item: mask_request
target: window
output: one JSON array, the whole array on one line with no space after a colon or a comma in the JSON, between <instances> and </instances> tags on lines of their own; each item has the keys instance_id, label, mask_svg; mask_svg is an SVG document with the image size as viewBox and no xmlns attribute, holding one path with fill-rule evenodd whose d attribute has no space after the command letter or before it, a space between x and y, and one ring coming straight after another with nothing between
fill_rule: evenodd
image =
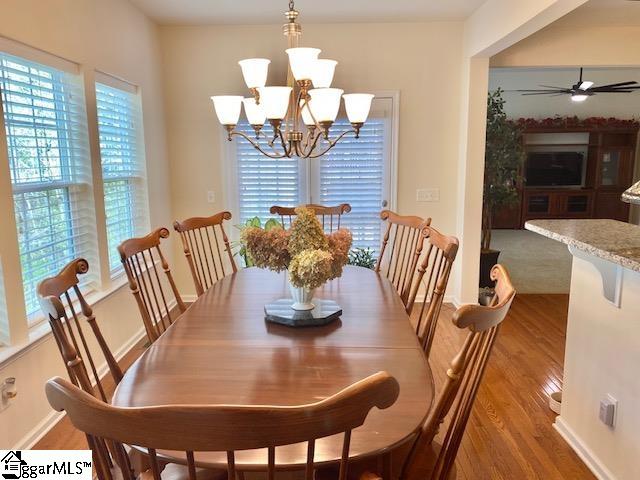
<instances>
[{"instance_id":1,"label":"window","mask_svg":"<svg viewBox=\"0 0 640 480\"><path fill-rule=\"evenodd\" d=\"M10 333L8 317L7 311L6 300L4 285L4 278L3 269L0 261L0 347L9 345L10 341Z\"/></svg>"},{"instance_id":2,"label":"window","mask_svg":"<svg viewBox=\"0 0 640 480\"><path fill-rule=\"evenodd\" d=\"M93 267L85 283L94 283L97 276L95 217L91 187L91 173L83 83L77 75L9 55L0 53L0 89L2 93L10 172L13 191L26 310L30 317L30 327L36 322L33 314L39 311L35 290L38 283L44 278L55 274L74 257L85 257Z\"/></svg>"},{"instance_id":3,"label":"window","mask_svg":"<svg viewBox=\"0 0 640 480\"><path fill-rule=\"evenodd\" d=\"M377 252L381 244L380 213L383 201L386 197L385 180L385 118L370 118L361 129L360 138L356 139L352 136L347 136L329 152L317 160L318 180L319 185L318 202L323 205L337 205L341 203L350 203L352 211L342 217L341 225L350 230L353 236L353 246L361 248L370 248ZM342 131L351 127L347 119L338 119L332 127L337 131Z\"/></svg>"},{"instance_id":4,"label":"window","mask_svg":"<svg viewBox=\"0 0 640 480\"><path fill-rule=\"evenodd\" d=\"M353 246L359 248L370 248L376 251L380 248L382 228L379 212L385 208L393 208L393 133L397 127L394 123L394 107L397 103L396 96L390 95L376 97L368 120L362 128L359 140L348 134L328 153L317 159L270 159L256 150L246 140L236 137L230 144L232 160L235 156L235 179L229 181L232 186L228 201L238 214L240 224L257 215L262 221L270 217L269 208L273 205L294 206L304 203L317 203L328 206L349 203L353 209L342 217L341 224L353 233ZM340 132L352 128L346 118L339 118L332 127L332 132ZM254 135L253 129L245 123L236 128L250 136ZM237 191L232 187L237 184Z\"/></svg>"},{"instance_id":5,"label":"window","mask_svg":"<svg viewBox=\"0 0 640 480\"><path fill-rule=\"evenodd\" d=\"M143 150L141 120L141 109L138 94L97 82L96 89L100 149L103 180L107 235L110 268L112 275L119 273L122 269L117 247L123 240L146 233L148 226L145 173L145 163Z\"/></svg>"},{"instance_id":6,"label":"window","mask_svg":"<svg viewBox=\"0 0 640 480\"><path fill-rule=\"evenodd\" d=\"M252 147L246 140L236 137L233 142L235 148L236 160L239 221L243 224L247 219L257 216L263 221L271 216L269 212L270 207L274 205L289 206L295 206L305 201L300 184L303 179L301 162L296 158L270 159ZM238 125L237 129L249 136L255 136L253 128L245 122ZM270 151L267 142L261 137L260 144L265 150Z\"/></svg>"}]
</instances>

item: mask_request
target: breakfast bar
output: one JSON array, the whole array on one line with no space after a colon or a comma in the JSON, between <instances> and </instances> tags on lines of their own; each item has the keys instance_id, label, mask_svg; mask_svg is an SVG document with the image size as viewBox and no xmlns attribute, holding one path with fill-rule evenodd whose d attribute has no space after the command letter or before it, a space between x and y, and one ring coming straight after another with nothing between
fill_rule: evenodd
<instances>
[{"instance_id":1,"label":"breakfast bar","mask_svg":"<svg viewBox=\"0 0 640 480\"><path fill-rule=\"evenodd\" d=\"M555 422L555 427L578 454L602 478L640 478L640 411L637 407L640 391L638 368L640 364L640 226L612 220L572 219L568 220L534 220L526 223L525 228L536 233L566 244L573 256L565 353L561 412ZM608 418L605 411L611 412Z\"/></svg>"}]
</instances>

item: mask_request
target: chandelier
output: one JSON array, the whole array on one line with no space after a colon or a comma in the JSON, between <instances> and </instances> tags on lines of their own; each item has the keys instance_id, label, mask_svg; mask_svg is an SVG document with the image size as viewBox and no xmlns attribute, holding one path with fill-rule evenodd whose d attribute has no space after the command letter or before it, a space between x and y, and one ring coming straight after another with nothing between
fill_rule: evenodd
<instances>
[{"instance_id":1,"label":"chandelier","mask_svg":"<svg viewBox=\"0 0 640 480\"><path fill-rule=\"evenodd\" d=\"M285 16L288 22L282 27L288 43L286 51L288 58L287 86L265 86L270 60L263 58L252 58L239 61L245 82L252 96L246 99L241 96L225 95L211 97L218 119L227 131L227 137L230 142L233 136L242 137L263 154L271 158L297 157L306 158L317 158L329 151L345 136L351 134L358 138L362 126L367 119L374 95L363 93L344 94L343 90L331 87L337 61L317 58L322 50L315 48L304 48L298 46L302 30L301 25L295 22L298 15L291 0ZM332 137L330 130L337 117L341 102L344 98L345 109L352 128ZM255 139L236 129L243 105L248 122L255 132ZM272 128L272 134L267 134L263 129L267 119ZM261 147L259 139L263 139Z\"/></svg>"}]
</instances>

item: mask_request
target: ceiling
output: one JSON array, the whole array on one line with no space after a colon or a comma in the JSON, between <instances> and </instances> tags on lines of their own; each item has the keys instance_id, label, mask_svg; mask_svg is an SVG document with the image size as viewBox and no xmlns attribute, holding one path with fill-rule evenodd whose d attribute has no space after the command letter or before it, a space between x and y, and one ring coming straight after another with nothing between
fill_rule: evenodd
<instances>
[{"instance_id":1,"label":"ceiling","mask_svg":"<svg viewBox=\"0 0 640 480\"><path fill-rule=\"evenodd\" d=\"M591 0L555 22L553 26L594 25L618 25L622 26L631 25L640 26L640 0Z\"/></svg>"},{"instance_id":2,"label":"ceiling","mask_svg":"<svg viewBox=\"0 0 640 480\"><path fill-rule=\"evenodd\" d=\"M295 7L300 13L300 23L398 22L409 21L444 20L465 19L486 0L297 0ZM284 23L283 12L288 9L288 0L129 0L146 14L160 24L190 25L213 24L263 24Z\"/></svg>"}]
</instances>

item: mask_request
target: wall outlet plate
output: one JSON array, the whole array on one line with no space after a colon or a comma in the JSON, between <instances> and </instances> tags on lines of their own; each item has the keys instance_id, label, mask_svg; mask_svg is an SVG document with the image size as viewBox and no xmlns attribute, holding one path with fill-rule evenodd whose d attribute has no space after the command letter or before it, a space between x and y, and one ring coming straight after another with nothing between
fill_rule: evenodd
<instances>
[{"instance_id":1,"label":"wall outlet plate","mask_svg":"<svg viewBox=\"0 0 640 480\"><path fill-rule=\"evenodd\" d=\"M215 203L215 191L211 190L210 190L208 191L207 192L207 202L210 203Z\"/></svg>"},{"instance_id":2,"label":"wall outlet plate","mask_svg":"<svg viewBox=\"0 0 640 480\"><path fill-rule=\"evenodd\" d=\"M605 398L601 400L600 404L599 413L599 419L606 425L612 428L615 428L615 423L618 403L616 399L609 394L607 394Z\"/></svg>"},{"instance_id":3,"label":"wall outlet plate","mask_svg":"<svg viewBox=\"0 0 640 480\"><path fill-rule=\"evenodd\" d=\"M416 189L416 202L435 202L439 201L439 188L427 188L423 189Z\"/></svg>"}]
</instances>

